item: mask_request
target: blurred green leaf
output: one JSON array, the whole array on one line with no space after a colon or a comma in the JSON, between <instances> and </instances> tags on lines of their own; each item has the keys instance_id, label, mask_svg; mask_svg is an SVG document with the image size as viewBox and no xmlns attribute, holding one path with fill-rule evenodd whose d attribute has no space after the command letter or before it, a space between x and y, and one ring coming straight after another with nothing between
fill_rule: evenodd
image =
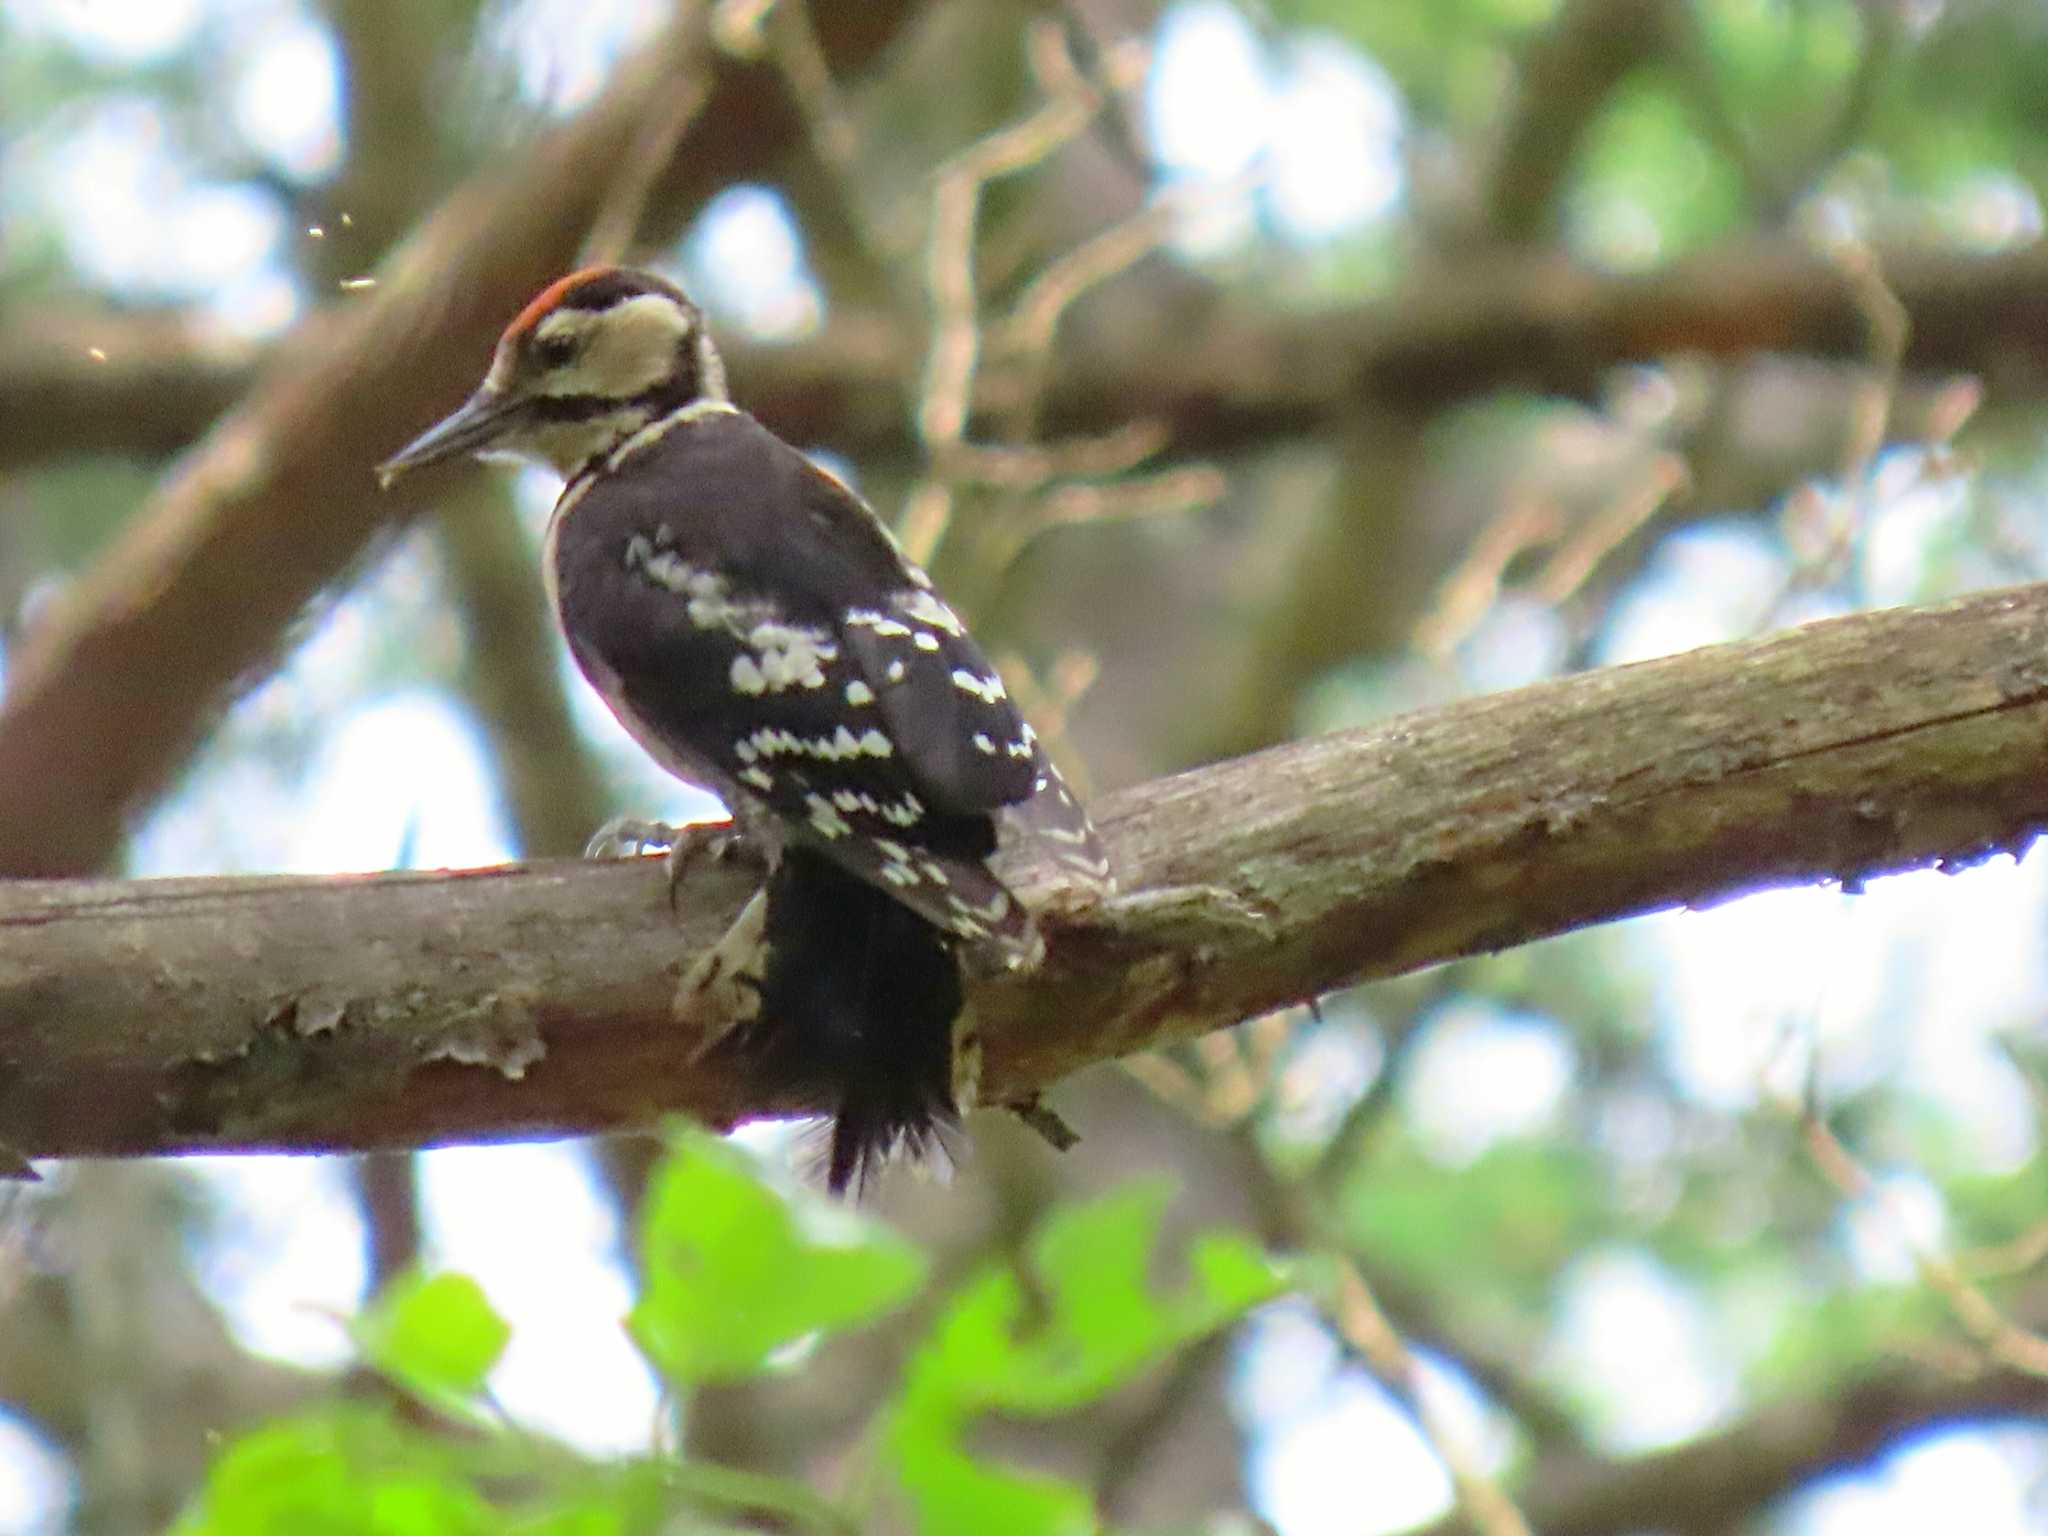
<instances>
[{"instance_id":1,"label":"blurred green leaf","mask_svg":"<svg viewBox=\"0 0 2048 1536\"><path fill-rule=\"evenodd\" d=\"M216 1461L192 1510L174 1529L174 1536L468 1536L503 1532L502 1518L449 1467L435 1443L394 1423L381 1410L345 1407L275 1423L237 1439Z\"/></svg>"},{"instance_id":2,"label":"blurred green leaf","mask_svg":"<svg viewBox=\"0 0 2048 1536\"><path fill-rule=\"evenodd\" d=\"M1411 1145L1383 1145L1368 1165L1357 1169L1342 1195L1342 1220L1351 1245L1381 1266L1426 1287L1441 1287L1466 1301L1506 1295L1526 1300L1528 1291L1546 1287L1572 1256L1601 1235L1599 1219L1604 1207L1604 1177L1591 1149L1548 1143L1499 1142L1470 1162L1457 1166L1435 1163Z\"/></svg>"},{"instance_id":3,"label":"blurred green leaf","mask_svg":"<svg viewBox=\"0 0 2048 1536\"><path fill-rule=\"evenodd\" d=\"M888 1448L899 1469L899 1475L917 1510L919 1531L931 1534L973 1531L979 1536L1089 1536L1101 1528L1091 1497L1086 1489L1054 1477L989 1466L972 1458L962 1447L961 1425L935 1414L902 1414L894 1424Z\"/></svg>"},{"instance_id":4,"label":"blurred green leaf","mask_svg":"<svg viewBox=\"0 0 2048 1536\"><path fill-rule=\"evenodd\" d=\"M509 1330L473 1279L460 1273L425 1274L416 1272L397 1277L365 1311L353 1328L357 1343L371 1364L435 1407L459 1410L478 1392L509 1341Z\"/></svg>"},{"instance_id":5,"label":"blurred green leaf","mask_svg":"<svg viewBox=\"0 0 2048 1536\"><path fill-rule=\"evenodd\" d=\"M1789 1313L1773 1344L1760 1357L1748 1375L1759 1392L1810 1395L1825 1392L1848 1373L1868 1369L1872 1360L1909 1351L1908 1340L1937 1344L1948 1340L1952 1319L1934 1292L1917 1286L1832 1288Z\"/></svg>"},{"instance_id":6,"label":"blurred green leaf","mask_svg":"<svg viewBox=\"0 0 2048 1536\"><path fill-rule=\"evenodd\" d=\"M37 567L74 571L83 567L143 503L154 486L152 467L112 457L75 457L18 477L13 484L24 493L17 514L28 554Z\"/></svg>"},{"instance_id":7,"label":"blurred green leaf","mask_svg":"<svg viewBox=\"0 0 2048 1536\"><path fill-rule=\"evenodd\" d=\"M1952 1176L1944 1183L1943 1196L1949 1210L1957 1248L2007 1249L2017 1242L2021 1246L2012 1256L2017 1261L2028 1248L2024 1240L2038 1235L2043 1222L2042 1191L2048 1188L2048 1151L2037 1150L2031 1158L2013 1168L1992 1173L1976 1172Z\"/></svg>"},{"instance_id":8,"label":"blurred green leaf","mask_svg":"<svg viewBox=\"0 0 2048 1536\"><path fill-rule=\"evenodd\" d=\"M1025 1291L1016 1274L991 1267L958 1291L908 1365L903 1393L887 1416L886 1452L928 1531L979 1530L998 1536L1058 1536L1097 1528L1086 1491L1062 1481L984 1465L966 1452L964 1441L973 1417L993 1411L1044 1419L1072 1411L1136 1377L1142 1370L1281 1291L1288 1275L1238 1233L1214 1232L1198 1237L1189 1249L1189 1280L1178 1292L1155 1293L1147 1275L1169 1192L1163 1182L1141 1181L1102 1198L1059 1210L1044 1222L1029 1247L1032 1267L1041 1282L1044 1317L1028 1323Z\"/></svg>"},{"instance_id":9,"label":"blurred green leaf","mask_svg":"<svg viewBox=\"0 0 2048 1536\"><path fill-rule=\"evenodd\" d=\"M717 1495L735 1478L752 1496L746 1508L809 1510L822 1505L805 1488L776 1479L708 1470L700 1480L693 1470L653 1459L595 1466L537 1438L490 1426L458 1439L400 1420L387 1409L349 1406L278 1422L235 1439L213 1464L201 1493L172 1536L524 1536L650 1536L678 1530L674 1517L679 1506L731 1507L735 1500ZM528 1500L510 1507L484 1498L485 1487Z\"/></svg>"},{"instance_id":10,"label":"blurred green leaf","mask_svg":"<svg viewBox=\"0 0 2048 1536\"><path fill-rule=\"evenodd\" d=\"M1457 126L1476 126L1498 111L1504 73L1526 35L1550 23L1562 0L1435 0L1428 4L1359 4L1354 0L1283 0L1273 8L1283 20L1298 25L1328 29L1352 42L1371 55L1426 117Z\"/></svg>"},{"instance_id":11,"label":"blurred green leaf","mask_svg":"<svg viewBox=\"0 0 2048 1536\"><path fill-rule=\"evenodd\" d=\"M705 1131L683 1130L651 1182L642 1217L643 1294L631 1313L630 1329L646 1356L671 1381L681 1386L740 1378L762 1372L774 1353L815 1333L839 1331L865 1323L906 1302L924 1282L924 1256L901 1238L844 1210L815 1201L793 1202L766 1185L742 1152Z\"/></svg>"},{"instance_id":12,"label":"blurred green leaf","mask_svg":"<svg viewBox=\"0 0 2048 1536\"><path fill-rule=\"evenodd\" d=\"M602 1468L567 1480L571 1486L553 1488L550 1497L535 1507L503 1514L500 1529L508 1536L644 1536L701 1529L676 1523L675 1467L658 1460Z\"/></svg>"},{"instance_id":13,"label":"blurred green leaf","mask_svg":"<svg viewBox=\"0 0 2048 1536\"><path fill-rule=\"evenodd\" d=\"M1699 0L1695 10L1717 80L1731 93L1730 108L1744 116L1766 111L1795 112L1809 117L1834 111L1834 96L1847 83L1864 55L1864 27L1854 0L1805 0L1793 5L1780 0Z\"/></svg>"},{"instance_id":14,"label":"blurred green leaf","mask_svg":"<svg viewBox=\"0 0 2048 1536\"><path fill-rule=\"evenodd\" d=\"M1701 246L1736 229L1742 210L1742 183L1735 166L1697 131L1693 112L1676 82L1650 71L1617 88L1586 135L1568 199L1573 243L1597 260L1619 268L1643 267Z\"/></svg>"}]
</instances>

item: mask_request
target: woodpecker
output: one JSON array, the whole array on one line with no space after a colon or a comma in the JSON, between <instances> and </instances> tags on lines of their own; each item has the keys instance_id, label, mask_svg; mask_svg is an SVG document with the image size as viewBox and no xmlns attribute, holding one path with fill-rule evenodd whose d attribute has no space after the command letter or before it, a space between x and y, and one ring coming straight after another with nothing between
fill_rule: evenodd
<instances>
[{"instance_id":1,"label":"woodpecker","mask_svg":"<svg viewBox=\"0 0 2048 1536\"><path fill-rule=\"evenodd\" d=\"M1032 916L989 865L1000 843L1031 841L1079 885L1106 892L1111 874L1096 832L968 630L861 497L729 400L723 363L698 308L672 283L646 271L600 266L568 274L537 295L505 329L483 382L465 404L379 467L379 480L471 452L538 460L566 478L543 541L545 581L574 661L632 736L666 770L721 797L745 838L771 860L768 881L726 937L684 980L679 1015L722 1014L765 1089L834 1108L827 1181L835 1194L864 1179L897 1149L922 1154L957 1116L953 1030L962 1005L961 963L980 970L1035 965L1043 946Z\"/></svg>"}]
</instances>

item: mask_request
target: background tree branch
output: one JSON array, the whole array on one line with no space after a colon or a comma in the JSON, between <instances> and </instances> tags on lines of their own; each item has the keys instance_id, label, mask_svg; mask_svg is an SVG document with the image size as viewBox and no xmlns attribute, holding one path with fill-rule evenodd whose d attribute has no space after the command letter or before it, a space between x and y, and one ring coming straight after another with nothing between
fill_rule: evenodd
<instances>
[{"instance_id":1,"label":"background tree branch","mask_svg":"<svg viewBox=\"0 0 2048 1536\"><path fill-rule=\"evenodd\" d=\"M1169 427L1174 451L1205 454L1326 428L1334 411L1395 409L1413 413L1510 385L1588 397L1613 365L1681 354L1737 358L1761 351L1860 361L1868 355L1867 317L1828 256L1787 238L1725 247L1641 273L1598 272L1554 251L1525 251L1429 269L1381 301L1278 315L1216 300L1202 316L1094 351L1083 337L1055 358L1044 410L1048 432L1090 437L1143 420ZM129 317L59 317L46 323L77 343L0 359L0 461L17 461L75 443L152 452L203 432L222 393L220 365L194 350L188 375L175 368L177 328ZM859 457L898 458L912 451L906 382L914 379L922 341L878 311L838 310L818 335L794 345L728 340L734 393L781 436ZM2003 399L2038 395L2048 378L2048 251L2033 246L1991 254L1927 248L1882 249L1878 260L1911 325L1902 365L1911 370L1973 372L1995 380ZM1000 408L1011 381L994 369L983 380L983 408ZM126 376L118 362L131 353L150 369L145 381ZM150 409L130 423L123 414L147 382ZM480 351L493 339L481 329L463 340ZM109 353L105 366L85 355L90 344Z\"/></svg>"},{"instance_id":2,"label":"background tree branch","mask_svg":"<svg viewBox=\"0 0 2048 1536\"><path fill-rule=\"evenodd\" d=\"M1547 1462L1518 1495L1532 1527L1548 1536L1623 1536L1629 1532L1658 1528L1703 1536L1737 1527L1766 1505L1823 1472L1847 1470L1886 1451L1907 1436L1939 1425L2048 1414L2048 1381L2016 1370L1990 1369L1944 1377L1920 1368L1896 1366L1875 1370L1825 1396L1778 1399L1728 1427L1663 1451L1626 1459ZM1414 1536L1458 1536L1468 1527L1449 1518L1418 1531Z\"/></svg>"},{"instance_id":3,"label":"background tree branch","mask_svg":"<svg viewBox=\"0 0 2048 1536\"><path fill-rule=\"evenodd\" d=\"M1521 55L1515 110L1502 123L1501 141L1488 170L1484 200L1493 236L1508 243L1525 243L1550 233L1560 194L1587 131L1623 79L1670 47L1674 25L1670 0L1571 0Z\"/></svg>"},{"instance_id":4,"label":"background tree branch","mask_svg":"<svg viewBox=\"0 0 2048 1536\"><path fill-rule=\"evenodd\" d=\"M1824 622L1764 639L1568 678L1277 749L1112 795L1099 809L1126 887L1109 905L1048 911L1051 956L1041 972L975 987L982 1102L1007 1103L1088 1063L1202 1032L1338 987L1658 908L1710 902L1768 885L1836 879L1851 887L1878 873L2020 851L2048 819L2048 584ZM667 1012L676 976L735 913L748 879L728 866L692 876L672 923L655 860L317 880L274 878L12 885L0 904L0 1137L22 1156L135 1154L222 1147L327 1150L615 1129L675 1109L718 1123L815 1106L761 1100L716 1057L697 1063ZM1017 876L1043 900L1042 870Z\"/></svg>"}]
</instances>

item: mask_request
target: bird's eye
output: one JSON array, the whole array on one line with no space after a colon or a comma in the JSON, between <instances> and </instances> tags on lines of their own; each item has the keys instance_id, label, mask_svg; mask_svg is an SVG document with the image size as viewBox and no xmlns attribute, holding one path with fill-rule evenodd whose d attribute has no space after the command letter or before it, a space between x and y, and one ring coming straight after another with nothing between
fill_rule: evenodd
<instances>
[{"instance_id":1,"label":"bird's eye","mask_svg":"<svg viewBox=\"0 0 2048 1536\"><path fill-rule=\"evenodd\" d=\"M537 340L533 349L533 357L542 368L553 369L565 366L574 358L577 348L576 338L564 335L554 335Z\"/></svg>"}]
</instances>

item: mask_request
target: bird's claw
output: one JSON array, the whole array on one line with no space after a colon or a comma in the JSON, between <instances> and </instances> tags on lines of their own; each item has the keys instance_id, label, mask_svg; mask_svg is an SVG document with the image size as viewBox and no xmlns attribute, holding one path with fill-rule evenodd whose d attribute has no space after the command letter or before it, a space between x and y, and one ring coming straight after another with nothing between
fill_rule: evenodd
<instances>
[{"instance_id":1,"label":"bird's claw","mask_svg":"<svg viewBox=\"0 0 2048 1536\"><path fill-rule=\"evenodd\" d=\"M608 821L591 836L584 849L584 857L591 859L612 859L638 857L656 849L673 850L683 838L687 828L625 816L617 816Z\"/></svg>"},{"instance_id":2,"label":"bird's claw","mask_svg":"<svg viewBox=\"0 0 2048 1536\"><path fill-rule=\"evenodd\" d=\"M585 849L585 857L596 859L630 858L665 849L668 897L672 912L678 909L678 892L690 872L701 863L721 864L732 860L751 864L765 873L772 862L767 849L732 821L676 825L621 816L609 821L592 836Z\"/></svg>"},{"instance_id":3,"label":"bird's claw","mask_svg":"<svg viewBox=\"0 0 2048 1536\"><path fill-rule=\"evenodd\" d=\"M700 864L720 865L729 862L748 863L764 874L771 868L772 860L764 845L748 835L735 821L725 821L670 829L667 858L668 895L672 912L677 910L679 890L690 872Z\"/></svg>"}]
</instances>

